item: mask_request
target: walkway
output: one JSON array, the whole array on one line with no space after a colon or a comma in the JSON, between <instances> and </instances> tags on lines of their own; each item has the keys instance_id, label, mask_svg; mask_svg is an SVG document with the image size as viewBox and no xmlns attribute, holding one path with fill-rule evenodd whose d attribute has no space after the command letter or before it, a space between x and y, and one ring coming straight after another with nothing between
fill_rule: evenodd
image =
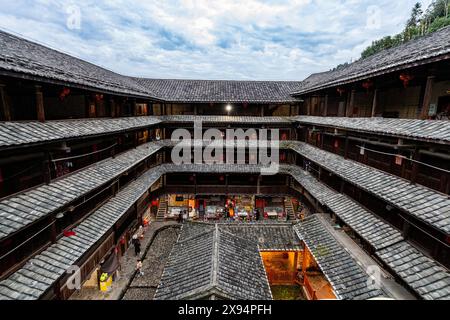
<instances>
[{"instance_id":1,"label":"walkway","mask_svg":"<svg viewBox=\"0 0 450 320\"><path fill-rule=\"evenodd\" d=\"M137 258L134 253L134 247L130 246L125 254L121 259L121 269L119 279L116 279L113 284L110 291L104 293L96 288L84 288L71 296L70 300L119 300L124 294L134 277ZM152 243L159 231L171 226L177 226L178 224L174 222L152 222L146 232L142 241L142 247L141 258L144 259ZM145 267L145 259L144 261L144 269Z\"/></svg>"}]
</instances>

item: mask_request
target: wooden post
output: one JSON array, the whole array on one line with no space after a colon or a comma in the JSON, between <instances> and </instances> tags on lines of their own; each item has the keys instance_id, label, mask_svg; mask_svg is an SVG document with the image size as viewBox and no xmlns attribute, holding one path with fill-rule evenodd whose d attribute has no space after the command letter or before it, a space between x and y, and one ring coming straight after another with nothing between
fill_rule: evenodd
<instances>
[{"instance_id":1,"label":"wooden post","mask_svg":"<svg viewBox=\"0 0 450 320\"><path fill-rule=\"evenodd\" d=\"M378 89L375 89L374 92L372 107L371 118L372 116L372 118L376 116L378 99Z\"/></svg>"},{"instance_id":2,"label":"wooden post","mask_svg":"<svg viewBox=\"0 0 450 320\"><path fill-rule=\"evenodd\" d=\"M94 95L92 95L88 97L88 102L87 100L88 108L88 118L95 118L96 114L96 96Z\"/></svg>"},{"instance_id":3,"label":"wooden post","mask_svg":"<svg viewBox=\"0 0 450 320\"><path fill-rule=\"evenodd\" d=\"M138 114L137 106L137 102L136 99L133 99L131 103L132 110L132 114L133 116L137 116Z\"/></svg>"},{"instance_id":4,"label":"wooden post","mask_svg":"<svg viewBox=\"0 0 450 320\"><path fill-rule=\"evenodd\" d=\"M429 118L429 111L431 100L433 83L434 85L435 76L429 76L427 79L424 95L423 100L422 110L421 119L425 119Z\"/></svg>"},{"instance_id":5,"label":"wooden post","mask_svg":"<svg viewBox=\"0 0 450 320\"><path fill-rule=\"evenodd\" d=\"M348 159L349 140L348 135L347 133L345 140L344 156L344 159Z\"/></svg>"},{"instance_id":6,"label":"wooden post","mask_svg":"<svg viewBox=\"0 0 450 320\"><path fill-rule=\"evenodd\" d=\"M350 98L349 107L347 111L348 114L345 116L350 117L348 116L352 117L353 115L354 110L355 94L356 90L353 89L350 94Z\"/></svg>"},{"instance_id":7,"label":"wooden post","mask_svg":"<svg viewBox=\"0 0 450 320\"><path fill-rule=\"evenodd\" d=\"M110 114L111 118L115 118L116 116L116 106L115 101L113 97L111 97L109 101L110 107Z\"/></svg>"},{"instance_id":8,"label":"wooden post","mask_svg":"<svg viewBox=\"0 0 450 320\"><path fill-rule=\"evenodd\" d=\"M0 105L1 111L3 115L3 121L11 121L11 113L10 108L7 101L6 96L5 85L0 83Z\"/></svg>"},{"instance_id":9,"label":"wooden post","mask_svg":"<svg viewBox=\"0 0 450 320\"><path fill-rule=\"evenodd\" d=\"M416 162L413 162L412 166L411 179L411 183L414 184L416 183L418 174L419 166L420 165ZM414 152L413 159L416 161L420 161L420 153L418 149L416 148Z\"/></svg>"},{"instance_id":10,"label":"wooden post","mask_svg":"<svg viewBox=\"0 0 450 320\"><path fill-rule=\"evenodd\" d=\"M42 87L38 85L36 85L35 88L36 106L37 116L37 120L41 122L45 122L45 114L43 96Z\"/></svg>"},{"instance_id":11,"label":"wooden post","mask_svg":"<svg viewBox=\"0 0 450 320\"><path fill-rule=\"evenodd\" d=\"M45 153L45 157L43 160L43 166L42 164L43 169L44 181L47 185L51 183L51 169L50 165L52 164L51 159L50 153L47 150Z\"/></svg>"},{"instance_id":12,"label":"wooden post","mask_svg":"<svg viewBox=\"0 0 450 320\"><path fill-rule=\"evenodd\" d=\"M326 117L327 117L328 113L328 96L329 98L328 94L326 95L325 96L324 109L323 116Z\"/></svg>"}]
</instances>

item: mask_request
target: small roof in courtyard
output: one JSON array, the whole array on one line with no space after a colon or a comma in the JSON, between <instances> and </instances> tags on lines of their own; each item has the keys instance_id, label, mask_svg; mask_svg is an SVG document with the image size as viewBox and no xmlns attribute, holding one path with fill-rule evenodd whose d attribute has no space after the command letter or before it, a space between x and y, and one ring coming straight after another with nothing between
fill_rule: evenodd
<instances>
[{"instance_id":1,"label":"small roof in courtyard","mask_svg":"<svg viewBox=\"0 0 450 320\"><path fill-rule=\"evenodd\" d=\"M154 300L190 300L213 299L242 300L272 300L271 291L262 260L257 247L257 243L241 238L221 229L218 225L187 224L183 228L182 234L173 249L165 268L162 278L155 295Z\"/></svg>"}]
</instances>

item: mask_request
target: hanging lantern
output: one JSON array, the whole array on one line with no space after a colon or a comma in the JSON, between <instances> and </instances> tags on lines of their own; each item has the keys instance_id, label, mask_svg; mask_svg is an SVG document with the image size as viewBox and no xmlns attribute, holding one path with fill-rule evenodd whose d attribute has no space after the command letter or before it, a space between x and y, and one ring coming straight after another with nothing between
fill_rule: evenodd
<instances>
[{"instance_id":1,"label":"hanging lantern","mask_svg":"<svg viewBox=\"0 0 450 320\"><path fill-rule=\"evenodd\" d=\"M337 139L335 139L334 146L335 149L338 149L339 147L339 140Z\"/></svg>"},{"instance_id":2,"label":"hanging lantern","mask_svg":"<svg viewBox=\"0 0 450 320\"><path fill-rule=\"evenodd\" d=\"M337 88L337 92L338 92L340 96L343 96L341 95L347 91L343 88L339 87Z\"/></svg>"},{"instance_id":3,"label":"hanging lantern","mask_svg":"<svg viewBox=\"0 0 450 320\"><path fill-rule=\"evenodd\" d=\"M407 73L401 73L399 79L403 82L404 88L407 88L409 84L409 82L413 80L414 78L415 77Z\"/></svg>"},{"instance_id":4,"label":"hanging lantern","mask_svg":"<svg viewBox=\"0 0 450 320\"><path fill-rule=\"evenodd\" d=\"M367 94L371 88L372 88L374 84L372 80L368 79L370 80L367 80L362 83L362 86L365 90L366 88Z\"/></svg>"},{"instance_id":5,"label":"hanging lantern","mask_svg":"<svg viewBox=\"0 0 450 320\"><path fill-rule=\"evenodd\" d=\"M360 155L364 156L365 154L365 148L364 147L360 147Z\"/></svg>"},{"instance_id":6,"label":"hanging lantern","mask_svg":"<svg viewBox=\"0 0 450 320\"><path fill-rule=\"evenodd\" d=\"M59 97L62 102L70 93L72 91L68 88L62 88L64 89L60 92Z\"/></svg>"},{"instance_id":7,"label":"hanging lantern","mask_svg":"<svg viewBox=\"0 0 450 320\"><path fill-rule=\"evenodd\" d=\"M244 103L243 104L243 108L246 109L247 109L248 105L248 103L246 102Z\"/></svg>"},{"instance_id":8,"label":"hanging lantern","mask_svg":"<svg viewBox=\"0 0 450 320\"><path fill-rule=\"evenodd\" d=\"M71 237L76 235L76 233L74 231L70 230L66 230L63 232L63 236L66 237Z\"/></svg>"},{"instance_id":9,"label":"hanging lantern","mask_svg":"<svg viewBox=\"0 0 450 320\"><path fill-rule=\"evenodd\" d=\"M401 155L397 155L395 159L395 164L401 166L403 162L403 156Z\"/></svg>"},{"instance_id":10,"label":"hanging lantern","mask_svg":"<svg viewBox=\"0 0 450 320\"><path fill-rule=\"evenodd\" d=\"M226 179L225 178L224 176L220 176L219 180L222 182Z\"/></svg>"},{"instance_id":11,"label":"hanging lantern","mask_svg":"<svg viewBox=\"0 0 450 320\"><path fill-rule=\"evenodd\" d=\"M98 102L102 101L104 97L103 94L96 94L95 96L95 100Z\"/></svg>"}]
</instances>

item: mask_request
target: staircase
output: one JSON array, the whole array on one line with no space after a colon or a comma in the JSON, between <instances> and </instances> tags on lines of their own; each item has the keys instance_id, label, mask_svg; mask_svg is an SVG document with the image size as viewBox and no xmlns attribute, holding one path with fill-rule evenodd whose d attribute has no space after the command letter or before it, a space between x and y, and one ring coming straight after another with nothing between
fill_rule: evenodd
<instances>
[{"instance_id":1,"label":"staircase","mask_svg":"<svg viewBox=\"0 0 450 320\"><path fill-rule=\"evenodd\" d=\"M160 201L156 217L156 221L160 222L165 221L165 217L167 213L168 209L167 197L164 197L160 199Z\"/></svg>"},{"instance_id":2,"label":"staircase","mask_svg":"<svg viewBox=\"0 0 450 320\"><path fill-rule=\"evenodd\" d=\"M293 221L297 220L293 204L291 198L286 198L285 203L285 208L288 219L288 220Z\"/></svg>"}]
</instances>

